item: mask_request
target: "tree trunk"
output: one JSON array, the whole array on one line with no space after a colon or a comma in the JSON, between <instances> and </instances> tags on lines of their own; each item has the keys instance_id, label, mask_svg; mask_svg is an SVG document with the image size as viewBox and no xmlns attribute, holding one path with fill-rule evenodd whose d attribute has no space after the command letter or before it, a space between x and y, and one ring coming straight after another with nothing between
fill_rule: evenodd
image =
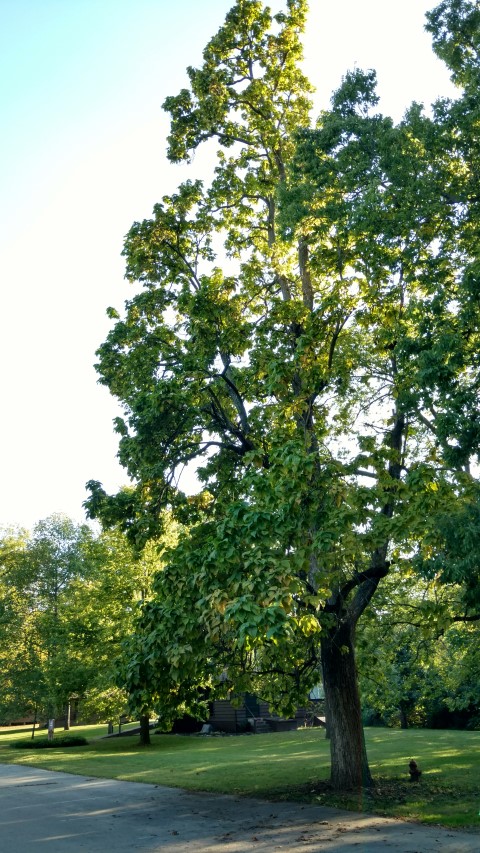
<instances>
[{"instance_id":1,"label":"tree trunk","mask_svg":"<svg viewBox=\"0 0 480 853\"><path fill-rule=\"evenodd\" d=\"M400 718L401 728L405 730L406 729L408 729L408 720L406 712L403 706L401 704L399 708Z\"/></svg>"},{"instance_id":2,"label":"tree trunk","mask_svg":"<svg viewBox=\"0 0 480 853\"><path fill-rule=\"evenodd\" d=\"M66 715L64 728L65 732L70 730L71 720L71 702L69 699L66 708Z\"/></svg>"},{"instance_id":3,"label":"tree trunk","mask_svg":"<svg viewBox=\"0 0 480 853\"><path fill-rule=\"evenodd\" d=\"M151 744L150 735L150 725L149 727L150 720L149 715L142 715L140 718L140 745L146 746Z\"/></svg>"},{"instance_id":4,"label":"tree trunk","mask_svg":"<svg viewBox=\"0 0 480 853\"><path fill-rule=\"evenodd\" d=\"M330 737L331 763L331 782L335 790L359 790L373 784L368 764L362 722L353 640L353 627L346 621L322 639L322 668Z\"/></svg>"},{"instance_id":5,"label":"tree trunk","mask_svg":"<svg viewBox=\"0 0 480 853\"><path fill-rule=\"evenodd\" d=\"M33 740L35 735L35 730L37 722L37 707L35 704L34 717L32 727L31 739Z\"/></svg>"}]
</instances>

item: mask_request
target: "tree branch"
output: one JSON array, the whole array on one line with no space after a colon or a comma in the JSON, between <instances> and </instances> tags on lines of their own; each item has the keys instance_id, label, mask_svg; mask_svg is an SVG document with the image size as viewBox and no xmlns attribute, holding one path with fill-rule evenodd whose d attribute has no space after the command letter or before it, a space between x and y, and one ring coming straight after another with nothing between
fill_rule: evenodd
<instances>
[{"instance_id":1,"label":"tree branch","mask_svg":"<svg viewBox=\"0 0 480 853\"><path fill-rule=\"evenodd\" d=\"M221 358L224 365L224 370L221 375L227 386L230 397L237 411L245 437L250 430L248 418L244 403L237 388L228 375L231 364L230 357L222 352L221 354Z\"/></svg>"},{"instance_id":2,"label":"tree branch","mask_svg":"<svg viewBox=\"0 0 480 853\"><path fill-rule=\"evenodd\" d=\"M298 248L299 267L302 285L303 301L304 305L311 311L313 311L314 303L314 297L310 273L308 267L309 254L307 240L303 237L299 239Z\"/></svg>"}]
</instances>

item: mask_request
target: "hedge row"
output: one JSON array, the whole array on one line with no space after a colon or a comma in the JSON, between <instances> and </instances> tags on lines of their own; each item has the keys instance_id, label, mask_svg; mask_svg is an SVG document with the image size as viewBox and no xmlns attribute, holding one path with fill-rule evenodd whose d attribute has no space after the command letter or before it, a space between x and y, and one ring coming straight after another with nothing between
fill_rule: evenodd
<instances>
[{"instance_id":1,"label":"hedge row","mask_svg":"<svg viewBox=\"0 0 480 853\"><path fill-rule=\"evenodd\" d=\"M56 737L52 740L48 740L48 737L38 737L28 740L23 739L12 743L11 746L16 749L32 749L55 748L61 748L88 745L88 741L82 736L70 736L67 735Z\"/></svg>"}]
</instances>

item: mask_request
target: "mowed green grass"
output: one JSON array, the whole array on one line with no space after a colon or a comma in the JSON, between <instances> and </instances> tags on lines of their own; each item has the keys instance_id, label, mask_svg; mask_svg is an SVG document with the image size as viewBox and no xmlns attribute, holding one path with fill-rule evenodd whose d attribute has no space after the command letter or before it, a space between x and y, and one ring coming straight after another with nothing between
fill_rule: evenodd
<instances>
[{"instance_id":1,"label":"mowed green grass","mask_svg":"<svg viewBox=\"0 0 480 853\"><path fill-rule=\"evenodd\" d=\"M24 751L11 749L9 744L20 737L29 738L28 730L0 729L0 763L12 763L78 774L209 791L325 804L458 827L480 827L480 732L417 730L366 729L366 738L371 769L377 783L374 795L335 795L326 784L329 774L329 745L321 729L304 729L292 732L232 737L194 737L167 735L152 735L152 747L139 747L138 735L112 739L101 739L106 732L106 726L75 727L73 732L89 738L89 746L66 749ZM408 760L415 759L423 771L420 783L410 784L408 774Z\"/></svg>"}]
</instances>

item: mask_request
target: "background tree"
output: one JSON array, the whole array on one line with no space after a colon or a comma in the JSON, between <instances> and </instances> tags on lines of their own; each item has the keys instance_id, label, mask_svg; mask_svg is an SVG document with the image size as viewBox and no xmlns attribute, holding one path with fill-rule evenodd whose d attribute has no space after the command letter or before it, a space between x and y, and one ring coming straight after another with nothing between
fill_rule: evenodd
<instances>
[{"instance_id":1,"label":"background tree","mask_svg":"<svg viewBox=\"0 0 480 853\"><path fill-rule=\"evenodd\" d=\"M0 715L3 722L25 715L36 717L37 708L41 707L46 689L41 668L41 662L36 639L34 614L29 599L16 582L19 561L23 562L28 535L26 531L10 529L2 531L1 542L0 583L0 666L2 673L2 683L0 695Z\"/></svg>"},{"instance_id":2,"label":"background tree","mask_svg":"<svg viewBox=\"0 0 480 853\"><path fill-rule=\"evenodd\" d=\"M153 542L140 557L134 553L125 536L117 531L96 534L86 525L78 526L63 516L53 516L36 524L32 534L22 531L5 532L0 542L0 656L3 676L0 697L0 709L4 719L30 715L43 719L66 715L68 724L68 705L71 697L86 698L82 712L84 718L89 714L98 719L114 720L126 708L126 694L116 686L118 662L122 654L122 644L132 631L139 604L149 593L152 575L160 566L156 546Z\"/></svg>"},{"instance_id":3,"label":"background tree","mask_svg":"<svg viewBox=\"0 0 480 853\"><path fill-rule=\"evenodd\" d=\"M108 524L119 519L138 546L158 531L166 504L185 527L155 583L153 600L145 606L130 670L132 695L156 703L166 717L184 701L192 707L207 694L232 687L258 690L285 711L304 697L322 670L331 737L333 785L346 788L371 782L364 746L354 649L356 626L382 581L395 568L429 559L441 546L440 516L475 502L478 486L469 472L470 459L478 452L478 290L473 286L478 266L474 219L477 144L473 123L463 118L467 88L456 103L439 102L430 119L414 104L400 125L376 113L375 74L358 71L347 74L315 130L309 129L309 85L299 70L306 3L292 0L275 16L254 0L239 0L205 50L203 67L189 70L190 88L164 102L172 117L169 158L184 160L205 140L216 140L218 161L210 188L189 181L155 207L153 219L134 224L126 239L127 278L144 286L127 304L123 320L111 309L116 324L99 351L99 376L124 405L125 417L117 421L121 459L137 486L131 495L109 496L92 480L88 511ZM461 29L441 12L430 19L437 45L463 38ZM187 498L178 481L183 467L195 461L203 492ZM474 7L466 2L459 11L468 18Z\"/></svg>"},{"instance_id":4,"label":"background tree","mask_svg":"<svg viewBox=\"0 0 480 853\"><path fill-rule=\"evenodd\" d=\"M17 702L21 695L25 704L24 712L34 708L51 718L64 713L71 697L83 689L88 670L81 658L82 628L80 617L72 605L71 592L76 581L87 576L90 568L85 552L85 545L92 536L88 526L77 526L64 516L53 516L36 524L31 536L8 537L2 541L2 589L5 607L3 612L9 626L4 635L5 650L12 666L6 669L13 684L23 675L22 682L26 687L17 694Z\"/></svg>"},{"instance_id":5,"label":"background tree","mask_svg":"<svg viewBox=\"0 0 480 853\"><path fill-rule=\"evenodd\" d=\"M466 665L466 659L475 654L474 632L470 626L460 622L457 615L462 609L462 590L457 586L443 584L438 577L426 581L411 572L400 575L393 570L375 598L375 602L366 614L359 629L357 644L364 719L377 724L398 725L404 728L414 725L445 727L459 721L460 715L455 718L450 712L461 708L465 725L470 715L473 723L477 712L472 693L471 673Z\"/></svg>"},{"instance_id":6,"label":"background tree","mask_svg":"<svg viewBox=\"0 0 480 853\"><path fill-rule=\"evenodd\" d=\"M88 583L83 583L78 590L78 609L90 633L92 641L90 655L95 667L95 675L90 680L81 708L81 716L86 719L91 718L111 723L125 713L129 713L128 695L123 687L125 648L131 640L142 603L150 597L153 577L162 565L159 550L160 543L153 541L148 543L141 553L134 551L124 535L117 529L101 532L94 542L95 562L95 571ZM166 519L164 540L175 536L173 526ZM141 709L135 709L142 716L148 715Z\"/></svg>"}]
</instances>

